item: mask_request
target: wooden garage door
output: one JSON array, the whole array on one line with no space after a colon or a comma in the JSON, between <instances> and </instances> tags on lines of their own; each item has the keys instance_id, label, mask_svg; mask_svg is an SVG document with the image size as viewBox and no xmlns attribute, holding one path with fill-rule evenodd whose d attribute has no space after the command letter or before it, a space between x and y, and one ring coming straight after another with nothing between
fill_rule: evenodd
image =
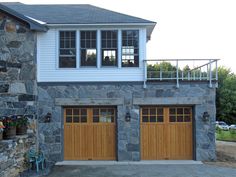
<instances>
[{"instance_id":1,"label":"wooden garage door","mask_svg":"<svg viewBox=\"0 0 236 177\"><path fill-rule=\"evenodd\" d=\"M170 159L175 160L182 160L193 159L192 123L192 107L142 107L141 110L141 159L146 160L166 159L166 160Z\"/></svg>"},{"instance_id":2,"label":"wooden garage door","mask_svg":"<svg viewBox=\"0 0 236 177\"><path fill-rule=\"evenodd\" d=\"M67 160L115 160L116 156L115 149L115 141L116 143L115 133L116 109L111 107L93 108L84 108L65 108L64 111L64 159Z\"/></svg>"}]
</instances>

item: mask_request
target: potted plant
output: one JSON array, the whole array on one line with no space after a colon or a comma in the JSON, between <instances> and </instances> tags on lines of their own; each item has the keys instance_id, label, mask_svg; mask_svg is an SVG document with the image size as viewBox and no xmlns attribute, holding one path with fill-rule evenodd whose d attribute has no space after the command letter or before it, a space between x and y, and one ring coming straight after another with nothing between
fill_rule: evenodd
<instances>
[{"instance_id":1,"label":"potted plant","mask_svg":"<svg viewBox=\"0 0 236 177\"><path fill-rule=\"evenodd\" d=\"M26 116L18 115L16 121L16 135L23 135L27 133L28 119Z\"/></svg>"},{"instance_id":2,"label":"potted plant","mask_svg":"<svg viewBox=\"0 0 236 177\"><path fill-rule=\"evenodd\" d=\"M10 116L8 117L4 117L2 121L4 126L5 126L3 133L3 138L6 139L10 139L14 137L15 137L16 133L16 117L14 116Z\"/></svg>"},{"instance_id":3,"label":"potted plant","mask_svg":"<svg viewBox=\"0 0 236 177\"><path fill-rule=\"evenodd\" d=\"M4 139L3 138L3 131L5 127L6 126L4 126L2 121L0 121L0 140Z\"/></svg>"}]
</instances>

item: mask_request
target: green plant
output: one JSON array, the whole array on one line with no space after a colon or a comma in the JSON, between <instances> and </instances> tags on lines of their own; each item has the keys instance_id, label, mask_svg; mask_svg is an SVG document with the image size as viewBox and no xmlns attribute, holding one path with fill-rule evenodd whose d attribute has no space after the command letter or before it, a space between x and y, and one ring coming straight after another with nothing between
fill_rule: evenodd
<instances>
[{"instance_id":1,"label":"green plant","mask_svg":"<svg viewBox=\"0 0 236 177\"><path fill-rule=\"evenodd\" d=\"M4 127L5 125L5 130L10 128L11 127L16 127L17 123L16 124L16 120L14 116L10 117L4 117L2 120Z\"/></svg>"},{"instance_id":2,"label":"green plant","mask_svg":"<svg viewBox=\"0 0 236 177\"><path fill-rule=\"evenodd\" d=\"M222 129L221 129L218 127L216 127L216 133L221 134L222 133Z\"/></svg>"},{"instance_id":3,"label":"green plant","mask_svg":"<svg viewBox=\"0 0 236 177\"><path fill-rule=\"evenodd\" d=\"M235 135L236 135L236 130L232 129L229 130L230 134Z\"/></svg>"},{"instance_id":4,"label":"green plant","mask_svg":"<svg viewBox=\"0 0 236 177\"><path fill-rule=\"evenodd\" d=\"M28 125L28 121L27 117L23 116L17 116L16 122L16 126L19 127L27 126Z\"/></svg>"},{"instance_id":5,"label":"green plant","mask_svg":"<svg viewBox=\"0 0 236 177\"><path fill-rule=\"evenodd\" d=\"M236 142L236 135L235 130L231 131L233 130L229 131L222 131L219 133L216 132L216 139L218 140L225 141L229 141Z\"/></svg>"}]
</instances>

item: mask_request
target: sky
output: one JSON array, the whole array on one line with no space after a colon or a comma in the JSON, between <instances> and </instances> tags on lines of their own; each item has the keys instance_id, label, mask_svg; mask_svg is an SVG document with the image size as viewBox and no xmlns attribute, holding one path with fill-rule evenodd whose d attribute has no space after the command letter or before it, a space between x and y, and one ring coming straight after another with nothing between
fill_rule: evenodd
<instances>
[{"instance_id":1,"label":"sky","mask_svg":"<svg viewBox=\"0 0 236 177\"><path fill-rule=\"evenodd\" d=\"M236 72L236 0L65 0L20 0L20 2L28 4L90 4L126 14L143 18L157 22L156 26L152 34L151 39L147 45L147 59L220 59L219 65L229 67L235 74ZM10 1L0 0L2 2L11 2Z\"/></svg>"}]
</instances>

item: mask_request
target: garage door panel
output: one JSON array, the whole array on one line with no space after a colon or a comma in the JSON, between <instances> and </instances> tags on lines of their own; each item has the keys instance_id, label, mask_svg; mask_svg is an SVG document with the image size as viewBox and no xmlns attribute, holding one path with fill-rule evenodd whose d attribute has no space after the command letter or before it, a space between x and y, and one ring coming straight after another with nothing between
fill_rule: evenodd
<instances>
[{"instance_id":1,"label":"garage door panel","mask_svg":"<svg viewBox=\"0 0 236 177\"><path fill-rule=\"evenodd\" d=\"M141 135L142 148L141 149L141 155L142 157L140 158L144 159L148 159L149 155L148 157L148 147L149 149L148 140L148 136L147 138L148 132L148 126L142 125L140 127L140 131L143 132L139 135Z\"/></svg>"},{"instance_id":2,"label":"garage door panel","mask_svg":"<svg viewBox=\"0 0 236 177\"><path fill-rule=\"evenodd\" d=\"M92 158L92 150L93 150L90 144L91 144L91 141L93 141L93 136L91 136L92 130L90 126L85 124L86 125L74 125L74 158L76 159L87 160Z\"/></svg>"},{"instance_id":3,"label":"garage door panel","mask_svg":"<svg viewBox=\"0 0 236 177\"><path fill-rule=\"evenodd\" d=\"M146 160L165 159L171 159L175 160L182 159L192 159L193 155L192 154L192 116L191 111L192 113L191 107L172 107L170 108L166 107L164 108L146 107L141 109L141 158ZM163 111L159 111L160 115L157 113L156 117L160 117L163 116L163 121L158 122L158 119L156 119L156 122L150 122L152 116L151 111L152 113L154 109L159 110L163 109ZM145 115L142 110L142 109L145 110ZM163 113L163 115L160 114ZM145 122L142 121L145 120Z\"/></svg>"},{"instance_id":4,"label":"garage door panel","mask_svg":"<svg viewBox=\"0 0 236 177\"><path fill-rule=\"evenodd\" d=\"M67 160L115 160L116 155L115 150L115 118L116 114L115 108L66 108L64 112L65 112L64 127L65 134L64 139L65 144L64 145L64 158ZM70 113L70 116L66 115L66 113ZM70 140L70 144L66 143ZM70 125L68 128L68 123Z\"/></svg>"},{"instance_id":5,"label":"garage door panel","mask_svg":"<svg viewBox=\"0 0 236 177\"><path fill-rule=\"evenodd\" d=\"M156 125L156 148L157 146L156 154L156 158L159 159L164 159L166 154L165 145L164 136L164 132L165 126L163 125Z\"/></svg>"},{"instance_id":6,"label":"garage door panel","mask_svg":"<svg viewBox=\"0 0 236 177\"><path fill-rule=\"evenodd\" d=\"M93 149L93 153L95 157L100 157L104 156L103 153L102 138L101 134L102 136L102 131L101 127L95 126L94 124L93 129L93 144L94 142L93 146L97 148L95 148Z\"/></svg>"},{"instance_id":7,"label":"garage door panel","mask_svg":"<svg viewBox=\"0 0 236 177\"><path fill-rule=\"evenodd\" d=\"M149 150L148 150L150 158L153 154L154 157L156 154L156 148L155 148L157 143L156 142L157 137L156 134L156 127L155 125L152 125L148 126L148 135L150 135L146 138L148 138L148 142Z\"/></svg>"},{"instance_id":8,"label":"garage door panel","mask_svg":"<svg viewBox=\"0 0 236 177\"><path fill-rule=\"evenodd\" d=\"M109 159L114 160L115 158L115 125L93 125L93 147L97 147L95 148L93 148L93 157L97 159Z\"/></svg>"},{"instance_id":9,"label":"garage door panel","mask_svg":"<svg viewBox=\"0 0 236 177\"><path fill-rule=\"evenodd\" d=\"M74 135L73 126L71 125L66 125L64 128L64 143L68 145L64 148L65 156L65 160L72 159L73 159L74 146L73 135Z\"/></svg>"}]
</instances>

